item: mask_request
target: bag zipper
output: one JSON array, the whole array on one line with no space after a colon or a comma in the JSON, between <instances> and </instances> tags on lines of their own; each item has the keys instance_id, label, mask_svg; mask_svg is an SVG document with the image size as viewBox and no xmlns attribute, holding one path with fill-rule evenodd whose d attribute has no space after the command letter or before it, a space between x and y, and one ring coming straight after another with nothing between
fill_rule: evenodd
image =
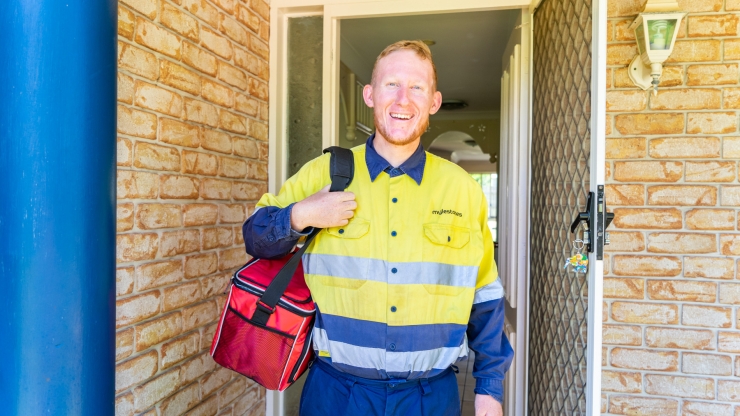
<instances>
[{"instance_id":1,"label":"bag zipper","mask_svg":"<svg viewBox=\"0 0 740 416\"><path fill-rule=\"evenodd\" d=\"M232 284L239 289L247 292L252 294L256 296L261 296L264 294L264 290L257 289L250 285L243 282L237 278L232 278ZM315 308L309 311L303 310L280 299L277 304L285 309L304 317L310 316L315 313Z\"/></svg>"},{"instance_id":2,"label":"bag zipper","mask_svg":"<svg viewBox=\"0 0 740 416\"><path fill-rule=\"evenodd\" d=\"M261 259L255 258L249 262L243 267L236 272L234 274L233 278L237 279L241 282L245 284L249 284L248 281L257 286L262 290L266 290L266 288L260 283L248 277L244 276L244 277L238 275L245 270L250 266L255 263ZM284 297L295 303L302 304L307 304L313 301L310 296L307 299L303 300L296 299L288 296Z\"/></svg>"},{"instance_id":3,"label":"bag zipper","mask_svg":"<svg viewBox=\"0 0 740 416\"><path fill-rule=\"evenodd\" d=\"M295 382L294 378L298 370L302 365L306 358L310 350L308 349L312 347L312 341L313 327L309 332L308 339L304 343L299 360L294 368L290 374L288 382L291 383Z\"/></svg>"}]
</instances>

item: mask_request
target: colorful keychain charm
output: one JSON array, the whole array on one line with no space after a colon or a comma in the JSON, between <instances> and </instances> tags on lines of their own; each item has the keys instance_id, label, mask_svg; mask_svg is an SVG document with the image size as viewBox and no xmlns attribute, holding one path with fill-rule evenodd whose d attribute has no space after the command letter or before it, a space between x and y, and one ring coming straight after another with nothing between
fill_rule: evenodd
<instances>
[{"instance_id":1,"label":"colorful keychain charm","mask_svg":"<svg viewBox=\"0 0 740 416\"><path fill-rule=\"evenodd\" d=\"M564 267L565 270L571 265L576 273L586 273L588 264L588 257L584 254L581 253L585 245L583 240L578 239L573 242L573 246L578 252L574 255L566 260Z\"/></svg>"}]
</instances>

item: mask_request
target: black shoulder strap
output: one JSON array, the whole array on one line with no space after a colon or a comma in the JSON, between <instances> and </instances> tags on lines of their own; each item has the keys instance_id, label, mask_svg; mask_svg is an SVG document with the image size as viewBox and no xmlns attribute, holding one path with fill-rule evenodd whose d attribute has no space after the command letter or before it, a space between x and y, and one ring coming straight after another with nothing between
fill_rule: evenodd
<instances>
[{"instance_id":1,"label":"black shoulder strap","mask_svg":"<svg viewBox=\"0 0 740 416\"><path fill-rule=\"evenodd\" d=\"M330 173L332 182L331 185L330 192L342 191L347 188L353 179L354 171L354 157L351 150L335 146L324 149L323 153L331 153Z\"/></svg>"},{"instance_id":2,"label":"black shoulder strap","mask_svg":"<svg viewBox=\"0 0 740 416\"><path fill-rule=\"evenodd\" d=\"M273 312L280 298L284 293L292 278L303 255L321 229L315 227L305 240L302 247L294 254L277 274L257 303L257 307L251 319L259 325L265 325ZM330 192L342 191L347 188L352 181L354 173L354 157L351 150L335 146L331 146L322 152L331 154L330 165L331 184Z\"/></svg>"}]
</instances>

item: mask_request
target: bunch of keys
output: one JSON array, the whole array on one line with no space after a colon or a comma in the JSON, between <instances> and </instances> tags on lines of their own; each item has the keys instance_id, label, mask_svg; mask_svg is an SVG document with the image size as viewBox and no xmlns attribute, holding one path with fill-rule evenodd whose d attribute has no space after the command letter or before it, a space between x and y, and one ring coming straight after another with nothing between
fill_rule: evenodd
<instances>
[{"instance_id":1,"label":"bunch of keys","mask_svg":"<svg viewBox=\"0 0 740 416\"><path fill-rule=\"evenodd\" d=\"M565 270L571 265L576 273L586 273L588 264L588 257L581 253L586 243L582 240L578 239L573 242L573 246L577 253L566 260L564 267Z\"/></svg>"}]
</instances>

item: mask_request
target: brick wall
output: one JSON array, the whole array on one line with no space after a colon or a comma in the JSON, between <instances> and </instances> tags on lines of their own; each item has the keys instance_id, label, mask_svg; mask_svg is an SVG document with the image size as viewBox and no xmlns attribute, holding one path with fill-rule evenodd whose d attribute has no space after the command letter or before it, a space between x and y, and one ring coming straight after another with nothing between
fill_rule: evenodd
<instances>
[{"instance_id":1,"label":"brick wall","mask_svg":"<svg viewBox=\"0 0 740 416\"><path fill-rule=\"evenodd\" d=\"M240 227L255 202L267 188L267 105L269 4L262 0L120 0L118 16L118 158L116 350L116 415L178 415L190 410L196 415L263 415L265 390L231 371L216 366L208 352L231 272L246 261Z\"/></svg>"},{"instance_id":2,"label":"brick wall","mask_svg":"<svg viewBox=\"0 0 740 416\"><path fill-rule=\"evenodd\" d=\"M608 4L609 22L607 117L607 202L616 214L606 263L602 411L613 414L670 415L740 415L740 346L739 316L740 292L736 263L740 255L738 160L740 153L738 114L740 107L740 39L738 29L740 21L740 0L678 0L682 10L689 12L680 29L677 45L665 68L658 95L638 89L628 79L627 66L637 51L633 35L627 28L645 3L639 0L610 0Z\"/></svg>"}]
</instances>

